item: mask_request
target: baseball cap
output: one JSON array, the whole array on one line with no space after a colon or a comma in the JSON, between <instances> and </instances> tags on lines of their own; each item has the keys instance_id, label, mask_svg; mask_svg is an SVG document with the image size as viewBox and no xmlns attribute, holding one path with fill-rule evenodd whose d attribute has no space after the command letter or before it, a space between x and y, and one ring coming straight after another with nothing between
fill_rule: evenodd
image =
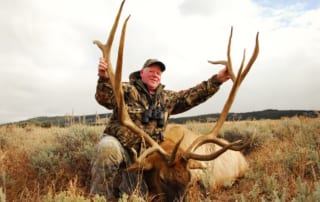
<instances>
[{"instance_id":1,"label":"baseball cap","mask_svg":"<svg viewBox=\"0 0 320 202\"><path fill-rule=\"evenodd\" d=\"M158 65L161 69L162 72L164 72L166 68L164 64L165 63L163 63L157 59L152 58L147 60L146 60L142 68L150 67L150 66L154 65Z\"/></svg>"},{"instance_id":2,"label":"baseball cap","mask_svg":"<svg viewBox=\"0 0 320 202\"><path fill-rule=\"evenodd\" d=\"M165 67L164 63L163 63L160 61L156 59L147 59L143 65L142 68L151 67L149 66L155 65L153 64L159 65L160 68L162 72L164 72L166 68ZM141 70L133 72L129 75L129 79L132 80L138 79L142 77L140 77L140 72Z\"/></svg>"}]
</instances>

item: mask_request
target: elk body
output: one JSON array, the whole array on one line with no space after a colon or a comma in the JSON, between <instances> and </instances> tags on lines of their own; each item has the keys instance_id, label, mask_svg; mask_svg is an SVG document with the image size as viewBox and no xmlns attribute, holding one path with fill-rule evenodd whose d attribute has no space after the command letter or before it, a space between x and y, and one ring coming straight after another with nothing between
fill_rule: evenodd
<instances>
[{"instance_id":1,"label":"elk body","mask_svg":"<svg viewBox=\"0 0 320 202\"><path fill-rule=\"evenodd\" d=\"M179 125L168 126L165 135L165 139L160 145L130 119L124 99L123 90L121 81L122 73L123 51L126 27L127 22L129 18L125 20L122 30L118 52L116 72L113 71L110 55L111 48L124 3L124 0L121 5L106 44L96 41L95 42L102 51L104 59L107 63L108 67L107 71L112 85L114 95L117 105L121 124L126 127L134 133L139 134L148 146L139 155L135 154L134 163L126 170L130 172L133 170L142 169L144 178L148 186L150 192L157 200L166 201L172 201L176 199L183 198L185 192L192 179L200 178L201 173L208 169L215 179L211 184L212 189L226 181L232 181L244 174L249 167L245 159L239 151L248 146L252 139L248 141L237 141L229 143L216 137L226 118L241 83L249 71L257 57L259 52L258 33L256 39L256 44L254 52L244 69L245 53L237 75L233 73L230 53L232 34L232 30L229 38L229 42L227 54L228 61L208 61L213 64L221 64L226 65L233 81L233 85L227 100L222 111L219 119L210 133L203 135L197 135L191 132Z\"/></svg>"},{"instance_id":2,"label":"elk body","mask_svg":"<svg viewBox=\"0 0 320 202\"><path fill-rule=\"evenodd\" d=\"M215 159L208 161L189 161L188 167L191 172L191 182L199 181L206 184L210 191L227 184L229 185L239 178L243 176L248 171L249 165L246 159L240 151L228 150L227 151ZM165 134L165 138L174 142L178 142L181 137L184 136L184 138L180 145L181 150L186 150L189 145L196 139L201 135L190 130L185 127L186 126L175 124L170 124L167 128ZM198 154L204 155L215 152L221 149L221 146L214 144L203 144L194 151ZM202 182L203 177L210 176L210 180L206 179L206 182ZM223 143L228 144L227 140L219 139Z\"/></svg>"}]
</instances>

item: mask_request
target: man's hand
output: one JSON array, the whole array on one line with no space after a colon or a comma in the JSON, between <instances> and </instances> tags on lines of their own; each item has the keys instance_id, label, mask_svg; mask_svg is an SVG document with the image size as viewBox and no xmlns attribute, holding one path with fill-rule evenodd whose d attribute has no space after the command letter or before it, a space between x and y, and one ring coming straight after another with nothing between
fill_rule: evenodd
<instances>
[{"instance_id":1,"label":"man's hand","mask_svg":"<svg viewBox=\"0 0 320 202\"><path fill-rule=\"evenodd\" d=\"M104 59L105 58L100 58L99 62L98 71L98 75L103 78L108 78L107 67L108 69L107 64Z\"/></svg>"},{"instance_id":2,"label":"man's hand","mask_svg":"<svg viewBox=\"0 0 320 202\"><path fill-rule=\"evenodd\" d=\"M230 79L231 78L228 72L226 66L223 70L222 68L217 75L218 80L222 83L223 83Z\"/></svg>"}]
</instances>

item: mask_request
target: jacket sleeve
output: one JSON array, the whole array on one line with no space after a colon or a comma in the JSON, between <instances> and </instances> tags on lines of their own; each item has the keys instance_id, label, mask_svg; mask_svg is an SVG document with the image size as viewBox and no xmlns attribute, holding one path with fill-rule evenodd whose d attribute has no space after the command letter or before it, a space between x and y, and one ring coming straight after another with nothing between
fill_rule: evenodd
<instances>
[{"instance_id":1,"label":"jacket sleeve","mask_svg":"<svg viewBox=\"0 0 320 202\"><path fill-rule=\"evenodd\" d=\"M194 87L178 92L178 94L175 101L174 100L174 105L173 109L170 114L176 114L184 112L204 102L208 99L218 91L220 86L222 83L217 79L217 75L215 75L206 81L204 81Z\"/></svg>"},{"instance_id":2,"label":"jacket sleeve","mask_svg":"<svg viewBox=\"0 0 320 202\"><path fill-rule=\"evenodd\" d=\"M114 108L116 105L114 95L110 81L110 79L109 78L105 78L99 77L97 84L95 97L97 102L108 109L114 109Z\"/></svg>"}]
</instances>

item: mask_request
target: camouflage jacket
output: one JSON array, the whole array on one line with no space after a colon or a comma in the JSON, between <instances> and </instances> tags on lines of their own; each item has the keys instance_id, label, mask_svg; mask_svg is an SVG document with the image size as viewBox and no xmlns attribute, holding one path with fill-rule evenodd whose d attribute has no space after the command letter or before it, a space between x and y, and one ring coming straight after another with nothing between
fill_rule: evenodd
<instances>
[{"instance_id":1,"label":"camouflage jacket","mask_svg":"<svg viewBox=\"0 0 320 202\"><path fill-rule=\"evenodd\" d=\"M181 113L186 111L196 106L205 101L217 92L221 83L217 80L217 76L215 75L206 81L204 81L194 87L177 92L164 89L164 85L160 84L156 90L154 95L150 95L145 85L141 80L139 74L134 73L130 75L130 82L123 82L124 95L129 114L134 123L145 131L155 140L159 143L163 141L163 133L166 127L170 115ZM117 107L109 78L99 78L98 80L95 97L98 103L109 109L113 109L113 113L104 133L115 136L125 148L133 147L139 150L141 142L141 138L136 134L134 134L125 127L121 125L118 119ZM146 111L151 112L151 114L147 115Z\"/></svg>"}]
</instances>

